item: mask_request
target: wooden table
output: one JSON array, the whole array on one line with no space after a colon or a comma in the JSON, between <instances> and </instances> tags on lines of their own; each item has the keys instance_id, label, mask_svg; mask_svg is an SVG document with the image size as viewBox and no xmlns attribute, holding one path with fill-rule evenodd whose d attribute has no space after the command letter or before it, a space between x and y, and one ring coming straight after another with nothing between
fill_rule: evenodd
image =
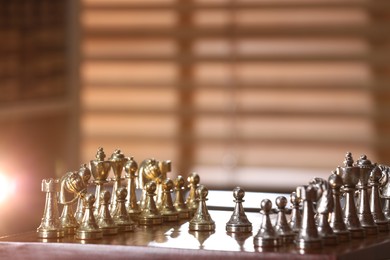
<instances>
[{"instance_id":1,"label":"wooden table","mask_svg":"<svg viewBox=\"0 0 390 260\"><path fill-rule=\"evenodd\" d=\"M232 211L209 210L210 214L216 223L216 232L189 232L188 227L188 221L151 227L137 227L136 232L123 233L112 236L105 236L102 240L83 241L68 237L56 240L45 240L37 238L36 231L20 234L0 237L0 259L126 259L229 259L335 259L390 259L390 233L381 234L360 240L354 240L331 247L325 247L321 250L316 252L301 252L293 246L287 247L281 247L274 250L264 250L253 246L253 238L260 226L261 217L260 213L247 212L247 216L253 224L254 233L230 235L225 232L225 224L230 217Z\"/></svg>"}]
</instances>

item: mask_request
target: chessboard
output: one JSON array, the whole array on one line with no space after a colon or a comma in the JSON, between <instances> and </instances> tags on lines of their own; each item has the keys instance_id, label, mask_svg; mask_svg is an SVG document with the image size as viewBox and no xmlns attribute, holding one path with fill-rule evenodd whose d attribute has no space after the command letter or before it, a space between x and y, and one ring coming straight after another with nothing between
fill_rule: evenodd
<instances>
[{"instance_id":1,"label":"chessboard","mask_svg":"<svg viewBox=\"0 0 390 260\"><path fill-rule=\"evenodd\" d=\"M390 259L390 233L381 233L361 239L355 239L332 246L326 246L319 250L307 251L301 251L293 245L274 248L254 247L253 240L259 228L262 216L257 212L246 212L247 217L253 223L253 232L245 233L227 233L225 229L226 224L233 211L219 210L208 210L215 223L215 231L189 231L189 221L180 221L175 223L150 226L137 226L133 232L125 232L95 240L79 240L70 235L57 239L46 239L38 238L35 230L30 232L0 237L0 259L7 259L146 259L199 259L203 258L210 259L304 259ZM274 197L276 194L259 193L257 197ZM212 198L212 190L209 194Z\"/></svg>"}]
</instances>

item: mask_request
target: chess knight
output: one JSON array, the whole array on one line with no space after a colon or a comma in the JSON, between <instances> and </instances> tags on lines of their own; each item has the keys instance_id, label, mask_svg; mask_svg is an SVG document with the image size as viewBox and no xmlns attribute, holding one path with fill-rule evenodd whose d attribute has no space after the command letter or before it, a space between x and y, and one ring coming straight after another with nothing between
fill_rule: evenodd
<instances>
[{"instance_id":1,"label":"chess knight","mask_svg":"<svg viewBox=\"0 0 390 260\"><path fill-rule=\"evenodd\" d=\"M389 182L390 174L390 167L386 165L378 165L378 166L382 172L382 176L380 180L381 194L381 196L384 200L383 213L385 214L386 218L390 220L390 180Z\"/></svg>"}]
</instances>

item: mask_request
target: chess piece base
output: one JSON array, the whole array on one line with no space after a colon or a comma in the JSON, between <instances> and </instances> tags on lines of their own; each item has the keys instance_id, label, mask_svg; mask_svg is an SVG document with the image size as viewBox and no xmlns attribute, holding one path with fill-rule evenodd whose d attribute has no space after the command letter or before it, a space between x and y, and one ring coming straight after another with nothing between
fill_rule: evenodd
<instances>
[{"instance_id":1,"label":"chess piece base","mask_svg":"<svg viewBox=\"0 0 390 260\"><path fill-rule=\"evenodd\" d=\"M287 245L291 244L295 241L296 235L294 234L290 234L286 235L279 235L279 237L281 241L282 245Z\"/></svg>"},{"instance_id":2,"label":"chess piece base","mask_svg":"<svg viewBox=\"0 0 390 260\"><path fill-rule=\"evenodd\" d=\"M279 238L269 238L259 237L255 237L254 240L254 246L259 247L271 248L278 247L281 245L281 242Z\"/></svg>"},{"instance_id":3,"label":"chess piece base","mask_svg":"<svg viewBox=\"0 0 390 260\"><path fill-rule=\"evenodd\" d=\"M362 226L365 231L366 235L370 236L371 235L377 235L378 233L378 228L375 224L375 226Z\"/></svg>"},{"instance_id":4,"label":"chess piece base","mask_svg":"<svg viewBox=\"0 0 390 260\"><path fill-rule=\"evenodd\" d=\"M118 228L118 232L129 232L134 231L134 225L130 224L117 224L119 223L116 224Z\"/></svg>"},{"instance_id":5,"label":"chess piece base","mask_svg":"<svg viewBox=\"0 0 390 260\"><path fill-rule=\"evenodd\" d=\"M252 225L239 225L227 224L226 226L226 230L227 232L236 233L247 233L252 232Z\"/></svg>"},{"instance_id":6,"label":"chess piece base","mask_svg":"<svg viewBox=\"0 0 390 260\"><path fill-rule=\"evenodd\" d=\"M334 234L338 237L338 241L341 242L347 242L351 240L351 236L350 232L346 230L344 231L338 231L338 232L334 230Z\"/></svg>"},{"instance_id":7,"label":"chess piece base","mask_svg":"<svg viewBox=\"0 0 390 260\"><path fill-rule=\"evenodd\" d=\"M162 217L156 217L154 218L138 218L138 224L141 225L158 225L162 224L163 220L162 222Z\"/></svg>"},{"instance_id":8,"label":"chess piece base","mask_svg":"<svg viewBox=\"0 0 390 260\"><path fill-rule=\"evenodd\" d=\"M116 227L108 227L106 228L100 228L103 234L103 236L108 235L114 235L118 234L118 228Z\"/></svg>"},{"instance_id":9,"label":"chess piece base","mask_svg":"<svg viewBox=\"0 0 390 260\"><path fill-rule=\"evenodd\" d=\"M42 230L38 229L37 231L39 239L40 238L44 238L48 239L57 238L61 238L65 236L65 234L64 230L60 229L61 230L54 229L56 230Z\"/></svg>"},{"instance_id":10,"label":"chess piece base","mask_svg":"<svg viewBox=\"0 0 390 260\"><path fill-rule=\"evenodd\" d=\"M177 214L168 214L166 215L162 214L163 222L174 222L179 220L179 215Z\"/></svg>"},{"instance_id":11,"label":"chess piece base","mask_svg":"<svg viewBox=\"0 0 390 260\"><path fill-rule=\"evenodd\" d=\"M366 235L365 230L361 228L362 229L349 229L351 238L354 239L360 239L365 237Z\"/></svg>"},{"instance_id":12,"label":"chess piece base","mask_svg":"<svg viewBox=\"0 0 390 260\"><path fill-rule=\"evenodd\" d=\"M129 212L129 216L131 219L132 220L136 222L138 222L138 219L140 212Z\"/></svg>"},{"instance_id":13,"label":"chess piece base","mask_svg":"<svg viewBox=\"0 0 390 260\"><path fill-rule=\"evenodd\" d=\"M338 244L338 237L334 234L325 236L322 237L323 243L323 245L327 246L336 245Z\"/></svg>"},{"instance_id":14,"label":"chess piece base","mask_svg":"<svg viewBox=\"0 0 390 260\"><path fill-rule=\"evenodd\" d=\"M194 231L211 231L215 230L215 223L191 223L190 221L189 226L189 230Z\"/></svg>"},{"instance_id":15,"label":"chess piece base","mask_svg":"<svg viewBox=\"0 0 390 260\"><path fill-rule=\"evenodd\" d=\"M376 222L377 226L379 232L388 232L389 230L389 222L386 221L382 222L378 222L380 221Z\"/></svg>"},{"instance_id":16,"label":"chess piece base","mask_svg":"<svg viewBox=\"0 0 390 260\"><path fill-rule=\"evenodd\" d=\"M65 236L70 235L74 235L76 233L77 227L73 226L75 227L63 227L64 232Z\"/></svg>"},{"instance_id":17,"label":"chess piece base","mask_svg":"<svg viewBox=\"0 0 390 260\"><path fill-rule=\"evenodd\" d=\"M92 231L88 231L78 230L76 233L75 238L81 240L88 240L101 239L103 236L103 232L100 230Z\"/></svg>"},{"instance_id":18,"label":"chess piece base","mask_svg":"<svg viewBox=\"0 0 390 260\"><path fill-rule=\"evenodd\" d=\"M308 250L312 250L321 249L322 247L322 240L320 239L315 239L309 240L299 239L296 241L296 245L299 249Z\"/></svg>"},{"instance_id":19,"label":"chess piece base","mask_svg":"<svg viewBox=\"0 0 390 260\"><path fill-rule=\"evenodd\" d=\"M188 219L192 216L190 216L190 212L188 211L178 211L179 213L179 219Z\"/></svg>"}]
</instances>

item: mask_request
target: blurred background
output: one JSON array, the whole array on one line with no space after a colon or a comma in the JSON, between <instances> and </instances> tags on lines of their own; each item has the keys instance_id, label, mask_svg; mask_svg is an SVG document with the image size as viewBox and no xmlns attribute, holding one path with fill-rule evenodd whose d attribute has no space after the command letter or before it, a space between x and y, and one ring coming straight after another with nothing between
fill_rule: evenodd
<instances>
[{"instance_id":1,"label":"blurred background","mask_svg":"<svg viewBox=\"0 0 390 260\"><path fill-rule=\"evenodd\" d=\"M200 176L202 183L213 189L231 190L238 185L249 191L290 192L298 185L305 184L315 176L326 178L343 160L346 152L351 151L356 160L363 152L374 162L390 164L390 88L390 2L384 0L107 0L0 0L0 9L0 235L33 230L39 225L43 212L45 196L40 187L43 178L57 178L94 158L97 148L103 146L108 156L118 147L127 156L133 156L139 163L146 158L169 159L173 162L172 178L179 174L186 176L195 170Z\"/></svg>"}]
</instances>

